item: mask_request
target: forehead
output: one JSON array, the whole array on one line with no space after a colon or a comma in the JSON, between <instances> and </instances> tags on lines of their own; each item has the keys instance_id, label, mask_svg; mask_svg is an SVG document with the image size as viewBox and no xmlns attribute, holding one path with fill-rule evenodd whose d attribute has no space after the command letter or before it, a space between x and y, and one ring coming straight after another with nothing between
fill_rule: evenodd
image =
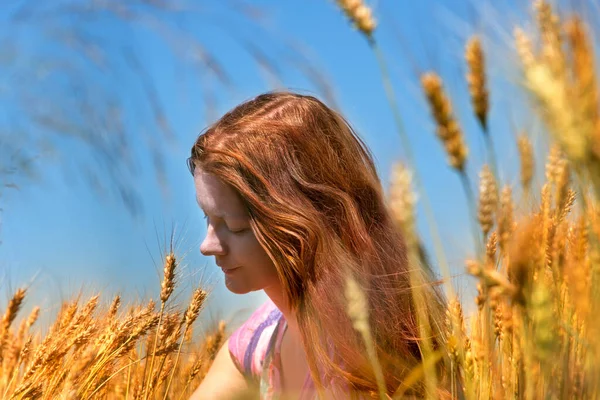
<instances>
[{"instance_id":1,"label":"forehead","mask_svg":"<svg viewBox=\"0 0 600 400\"><path fill-rule=\"evenodd\" d=\"M194 180L196 192L196 200L205 213L216 216L225 217L238 217L246 215L245 207L240 197L232 187L225 183L216 176L212 174L204 172L197 168L194 173Z\"/></svg>"}]
</instances>

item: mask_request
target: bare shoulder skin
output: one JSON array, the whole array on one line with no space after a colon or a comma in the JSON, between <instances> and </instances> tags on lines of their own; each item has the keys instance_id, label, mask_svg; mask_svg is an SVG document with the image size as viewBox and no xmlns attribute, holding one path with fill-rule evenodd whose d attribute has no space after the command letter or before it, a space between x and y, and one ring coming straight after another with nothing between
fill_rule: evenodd
<instances>
[{"instance_id":1,"label":"bare shoulder skin","mask_svg":"<svg viewBox=\"0 0 600 400\"><path fill-rule=\"evenodd\" d=\"M229 340L227 340L217 354L215 359L203 381L191 396L190 400L213 400L241 398L241 396L248 395L250 388L243 374L238 370L233 361L229 352L228 345Z\"/></svg>"}]
</instances>

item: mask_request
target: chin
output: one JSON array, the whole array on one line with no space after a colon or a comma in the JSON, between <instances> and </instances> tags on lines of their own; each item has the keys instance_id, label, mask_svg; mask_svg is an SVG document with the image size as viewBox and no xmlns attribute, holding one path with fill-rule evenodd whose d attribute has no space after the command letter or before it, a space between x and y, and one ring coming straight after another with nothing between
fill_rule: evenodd
<instances>
[{"instance_id":1,"label":"chin","mask_svg":"<svg viewBox=\"0 0 600 400\"><path fill-rule=\"evenodd\" d=\"M231 292L235 294L247 294L253 292L259 291L264 289L264 286L258 285L255 283L250 285L249 282L243 280L233 279L229 279L225 278L225 284L226 288Z\"/></svg>"},{"instance_id":2,"label":"chin","mask_svg":"<svg viewBox=\"0 0 600 400\"><path fill-rule=\"evenodd\" d=\"M241 294L246 294L251 292L251 290L245 290L242 288L233 287L227 286L228 290L233 293L236 294L243 295Z\"/></svg>"},{"instance_id":3,"label":"chin","mask_svg":"<svg viewBox=\"0 0 600 400\"><path fill-rule=\"evenodd\" d=\"M226 279L225 284L228 290L231 292L235 294L246 294L252 291L248 286L244 285L240 285L239 283L235 282L231 282Z\"/></svg>"}]
</instances>

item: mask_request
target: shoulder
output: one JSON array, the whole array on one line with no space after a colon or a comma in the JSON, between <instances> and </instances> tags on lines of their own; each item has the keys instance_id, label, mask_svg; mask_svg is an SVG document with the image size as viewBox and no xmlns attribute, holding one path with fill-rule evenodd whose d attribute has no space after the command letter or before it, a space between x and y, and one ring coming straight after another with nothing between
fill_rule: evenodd
<instances>
[{"instance_id":1,"label":"shoulder","mask_svg":"<svg viewBox=\"0 0 600 400\"><path fill-rule=\"evenodd\" d=\"M192 400L202 400L232 398L238 398L237 395L247 396L251 393L253 388L249 386L246 378L237 369L230 356L228 349L228 339L218 352L205 377L189 399Z\"/></svg>"},{"instance_id":2,"label":"shoulder","mask_svg":"<svg viewBox=\"0 0 600 400\"><path fill-rule=\"evenodd\" d=\"M237 367L246 377L259 379L262 370L262 366L268 347L270 340L279 321L282 317L282 313L270 299L261 306L230 336L228 345L231 357Z\"/></svg>"}]
</instances>

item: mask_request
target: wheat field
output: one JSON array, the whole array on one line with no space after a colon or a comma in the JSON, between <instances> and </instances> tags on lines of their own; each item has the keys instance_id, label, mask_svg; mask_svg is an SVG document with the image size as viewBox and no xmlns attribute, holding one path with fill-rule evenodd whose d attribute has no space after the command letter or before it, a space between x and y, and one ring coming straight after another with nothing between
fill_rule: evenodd
<instances>
[{"instance_id":1,"label":"wheat field","mask_svg":"<svg viewBox=\"0 0 600 400\"><path fill-rule=\"evenodd\" d=\"M424 361L394 394L372 393L373 398L402 398L412 385L424 383L424 398L435 399L437 378L436 361L444 359L450 376L457 377L450 389L453 397L471 399L600 399L600 320L595 316L600 302L600 98L594 52L595 43L591 28L579 14L560 16L546 0L533 3L536 31L534 35L517 28L514 32L514 43L522 74L522 89L530 101L530 113L542 119L550 152L545 155L533 146L529 133L521 131L514 142L520 157L519 189L499 180L502 159L496 159L488 118L490 108L484 47L476 35L465 42L466 77L473 111L486 141L486 164L479 166L479 182L471 182L466 170L470 151L441 76L434 71L425 71L419 80L450 167L458 173L473 218L463 223L473 231L476 256L465 261L465 271L477 281L476 311L465 316L463 309L473 308L461 303L452 285L448 267L436 251L434 264L439 265L449 302L445 321L446 341L441 351L423 346ZM194 335L194 326L208 296L204 288L198 286L188 304L172 304L178 264L177 255L169 251L164 260L164 273L159 300L123 307L118 296L110 301L99 296L65 302L50 328L44 331L36 323L41 310L36 306L28 316L20 312L28 293L24 288L16 290L3 313L0 325L0 391L2 399L187 399L202 380L228 333L224 321L208 336ZM409 152L405 163L394 166L389 202L390 211L405 235L415 261L421 239L416 231L414 211L416 199L425 199L420 178ZM374 34L378 28L369 8L359 0L338 0L338 5L377 54L379 50ZM533 182L535 159L546 159L542 191L534 192ZM514 192L518 189L529 208L517 207ZM350 302L355 297L356 285L349 279L347 291ZM386 87L392 109L396 113L393 88ZM426 301L415 292L414 302ZM385 79L385 62L379 57ZM475 195L470 188L476 184L479 190ZM436 226L429 226L435 239Z\"/></svg>"}]
</instances>

